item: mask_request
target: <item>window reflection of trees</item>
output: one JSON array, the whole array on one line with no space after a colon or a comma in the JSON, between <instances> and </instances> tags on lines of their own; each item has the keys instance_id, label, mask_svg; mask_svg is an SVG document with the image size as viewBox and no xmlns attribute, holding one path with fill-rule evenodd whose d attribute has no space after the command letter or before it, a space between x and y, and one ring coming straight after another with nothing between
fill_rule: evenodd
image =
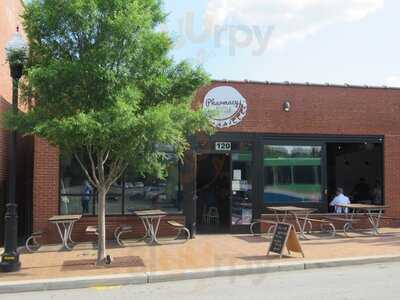
<instances>
[{"instance_id":1,"label":"window reflection of trees","mask_svg":"<svg viewBox=\"0 0 400 300\"><path fill-rule=\"evenodd\" d=\"M264 148L264 203L315 202L321 200L321 168L322 146L309 146L297 145L293 146L281 145L266 145Z\"/></svg>"},{"instance_id":2,"label":"window reflection of trees","mask_svg":"<svg viewBox=\"0 0 400 300\"><path fill-rule=\"evenodd\" d=\"M163 180L152 177L145 177L135 173L133 169L128 168L126 174L119 180L112 185L106 197L106 214L111 215L129 214L131 210L156 209L161 209L172 212L181 212L180 169L176 155L171 153L166 156L168 160L168 176ZM82 213L82 205L81 200L83 195L85 177L78 163L72 158L66 157L62 155L60 163L60 214ZM89 210L89 214L94 216L97 212L97 205L95 191L90 195Z\"/></svg>"}]
</instances>

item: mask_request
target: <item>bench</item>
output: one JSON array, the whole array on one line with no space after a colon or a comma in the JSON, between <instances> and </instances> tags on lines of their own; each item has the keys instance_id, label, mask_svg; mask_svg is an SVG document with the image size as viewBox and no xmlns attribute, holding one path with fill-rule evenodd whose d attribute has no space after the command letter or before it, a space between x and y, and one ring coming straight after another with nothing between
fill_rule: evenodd
<instances>
[{"instance_id":1,"label":"bench","mask_svg":"<svg viewBox=\"0 0 400 300\"><path fill-rule=\"evenodd\" d=\"M331 221L335 221L337 222L344 223L343 230L344 235L347 237L347 232L352 228L352 224L361 221L360 219L357 219L345 217L328 217L330 216L326 217L325 218Z\"/></svg>"},{"instance_id":2,"label":"bench","mask_svg":"<svg viewBox=\"0 0 400 300\"><path fill-rule=\"evenodd\" d=\"M122 247L125 245L121 239L121 235L128 233L133 232L133 226L131 225L121 225L117 227L116 228L114 231L114 238L118 245Z\"/></svg>"},{"instance_id":3,"label":"bench","mask_svg":"<svg viewBox=\"0 0 400 300\"><path fill-rule=\"evenodd\" d=\"M328 220L324 219L318 219L310 218L298 217L299 220L302 220L308 223L310 228L309 231L310 233L312 230L312 223L316 223L320 224L320 227L321 231L326 232L331 232L331 236L332 238L335 237L336 233L336 229L332 222ZM328 230L326 230L326 227L328 227Z\"/></svg>"},{"instance_id":4,"label":"bench","mask_svg":"<svg viewBox=\"0 0 400 300\"><path fill-rule=\"evenodd\" d=\"M98 237L99 233L98 228L97 226L87 226L85 232L86 234ZM92 243L95 245L99 244L98 243L98 239L95 239L97 240Z\"/></svg>"},{"instance_id":5,"label":"bench","mask_svg":"<svg viewBox=\"0 0 400 300\"><path fill-rule=\"evenodd\" d=\"M87 226L85 231L87 235L88 234L90 235L94 235L98 236L99 235L98 228L97 226Z\"/></svg>"},{"instance_id":6,"label":"bench","mask_svg":"<svg viewBox=\"0 0 400 300\"><path fill-rule=\"evenodd\" d=\"M123 241L121 239L121 235L127 233L134 231L133 230L133 226L129 225L119 225L121 226L117 226L114 231L113 234L115 240L119 246L123 247L124 245ZM99 233L98 226L89 225L91 226L87 226L85 232L86 234L91 235L98 237ZM111 226L106 225L106 228Z\"/></svg>"},{"instance_id":7,"label":"bench","mask_svg":"<svg viewBox=\"0 0 400 300\"><path fill-rule=\"evenodd\" d=\"M383 216L380 216L380 220L400 220L400 218L398 217Z\"/></svg>"},{"instance_id":8,"label":"bench","mask_svg":"<svg viewBox=\"0 0 400 300\"><path fill-rule=\"evenodd\" d=\"M37 232L33 232L27 239L25 243L25 247L28 252L31 253L38 250L41 246L37 239L42 238L44 231L35 231Z\"/></svg>"},{"instance_id":9,"label":"bench","mask_svg":"<svg viewBox=\"0 0 400 300\"><path fill-rule=\"evenodd\" d=\"M190 231L182 224L176 221L172 220L168 221L167 220L167 224L174 228L174 229L178 231L177 235L175 239L178 239L181 233L184 232L186 233L186 242L190 237Z\"/></svg>"},{"instance_id":10,"label":"bench","mask_svg":"<svg viewBox=\"0 0 400 300\"><path fill-rule=\"evenodd\" d=\"M268 224L273 226L269 226L267 233L268 236L277 223L276 221L267 220L263 219L255 219L250 225L250 233L253 235L257 235L254 231L254 225L259 224Z\"/></svg>"}]
</instances>

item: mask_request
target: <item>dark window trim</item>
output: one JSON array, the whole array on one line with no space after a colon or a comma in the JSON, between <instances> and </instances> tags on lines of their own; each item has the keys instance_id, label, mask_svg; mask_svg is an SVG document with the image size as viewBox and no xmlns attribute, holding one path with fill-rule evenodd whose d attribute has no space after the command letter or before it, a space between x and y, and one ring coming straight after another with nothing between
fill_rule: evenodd
<instances>
[{"instance_id":1,"label":"dark window trim","mask_svg":"<svg viewBox=\"0 0 400 300\"><path fill-rule=\"evenodd\" d=\"M224 140L231 141L254 141L252 142L267 140L275 140L279 141L284 140L288 140L292 142L298 141L302 142L307 141L314 142L319 141L322 143L354 143L359 142L382 143L384 142L384 135L348 135L326 134L289 134L267 133L248 133L234 132L230 133L226 132L218 132L208 139L212 142Z\"/></svg>"}]
</instances>

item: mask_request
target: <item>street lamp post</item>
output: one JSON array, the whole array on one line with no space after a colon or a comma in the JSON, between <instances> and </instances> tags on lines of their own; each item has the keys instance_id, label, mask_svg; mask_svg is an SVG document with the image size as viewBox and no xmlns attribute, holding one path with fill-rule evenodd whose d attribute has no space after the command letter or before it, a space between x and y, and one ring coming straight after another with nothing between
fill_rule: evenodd
<instances>
[{"instance_id":1,"label":"street lamp post","mask_svg":"<svg viewBox=\"0 0 400 300\"><path fill-rule=\"evenodd\" d=\"M4 252L1 257L0 268L0 272L14 272L20 270L21 264L19 260L19 254L17 249L18 227L18 219L16 199L16 155L17 133L15 130L11 130L10 134L9 149L9 171L8 202L6 206L5 223ZM28 46L22 37L17 26L17 31L6 45L5 49L8 61L10 65L10 74L12 78L12 111L15 115L18 111L18 89L19 81L22 75L24 64L26 60L28 52Z\"/></svg>"}]
</instances>

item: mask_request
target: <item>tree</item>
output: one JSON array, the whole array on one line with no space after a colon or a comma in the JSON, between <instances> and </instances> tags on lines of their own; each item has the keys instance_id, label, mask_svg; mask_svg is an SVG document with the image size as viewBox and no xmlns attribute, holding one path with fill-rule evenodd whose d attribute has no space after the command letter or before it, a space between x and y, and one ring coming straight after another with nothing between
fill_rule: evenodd
<instances>
[{"instance_id":1,"label":"tree","mask_svg":"<svg viewBox=\"0 0 400 300\"><path fill-rule=\"evenodd\" d=\"M24 133L39 135L66 153L74 155L91 184L98 193L98 216L99 236L97 264L104 263L106 255L105 236L105 198L111 186L130 165L138 173L155 175L161 178L166 176L166 155L159 145L171 145L179 158L188 147L187 137L200 131L211 132L207 116L200 110L193 109L191 103L194 92L208 81L208 77L201 67L193 67L186 62L176 63L168 54L174 44L167 34L159 31L158 27L166 17L159 0L34 0L27 4L23 14L24 26L29 42L30 50L25 79L24 97L28 103L33 103L26 114L6 115L6 124ZM88 164L83 158L88 157Z\"/></svg>"}]
</instances>

